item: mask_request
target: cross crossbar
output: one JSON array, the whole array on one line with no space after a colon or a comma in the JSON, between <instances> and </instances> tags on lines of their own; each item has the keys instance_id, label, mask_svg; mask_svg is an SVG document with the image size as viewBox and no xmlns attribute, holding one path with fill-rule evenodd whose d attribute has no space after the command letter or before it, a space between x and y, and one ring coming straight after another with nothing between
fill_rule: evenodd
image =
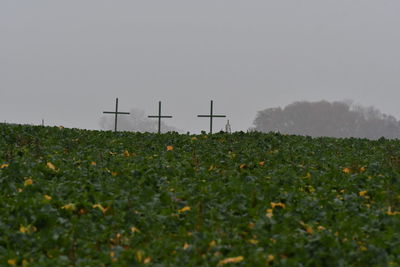
<instances>
[{"instance_id":1,"label":"cross crossbar","mask_svg":"<svg viewBox=\"0 0 400 267\"><path fill-rule=\"evenodd\" d=\"M208 117L206 118L213 117L214 118L218 117L222 118L227 116L223 115L211 115L213 116L209 115L198 115L198 117Z\"/></svg>"},{"instance_id":2,"label":"cross crossbar","mask_svg":"<svg viewBox=\"0 0 400 267\"><path fill-rule=\"evenodd\" d=\"M210 114L208 115L197 115L197 117L208 118L210 118L210 134L212 134L213 128L213 118L223 118L227 116L225 115L214 115L213 112L213 100L211 100L210 110Z\"/></svg>"},{"instance_id":3,"label":"cross crossbar","mask_svg":"<svg viewBox=\"0 0 400 267\"><path fill-rule=\"evenodd\" d=\"M107 114L123 114L128 115L131 113L127 112L117 112L119 113L113 112L108 112L106 111L102 113Z\"/></svg>"},{"instance_id":4,"label":"cross crossbar","mask_svg":"<svg viewBox=\"0 0 400 267\"><path fill-rule=\"evenodd\" d=\"M127 112L119 112L118 109L118 98L116 98L116 107L115 112L109 111L103 111L103 114L115 114L115 124L114 131L117 132L117 125L118 119L118 115L128 115L131 113Z\"/></svg>"},{"instance_id":5,"label":"cross crossbar","mask_svg":"<svg viewBox=\"0 0 400 267\"><path fill-rule=\"evenodd\" d=\"M158 118L158 132L160 135L161 131L161 119L164 118L173 118L172 116L162 115L161 116L162 112L162 108L161 104L162 105L161 101L159 101L159 114L157 115L152 115L147 117L150 118Z\"/></svg>"}]
</instances>

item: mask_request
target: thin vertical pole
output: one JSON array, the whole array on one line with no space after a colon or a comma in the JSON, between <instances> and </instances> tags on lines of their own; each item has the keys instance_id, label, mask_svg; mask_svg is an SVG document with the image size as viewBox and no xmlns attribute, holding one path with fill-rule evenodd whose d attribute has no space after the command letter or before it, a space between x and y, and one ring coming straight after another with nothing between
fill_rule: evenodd
<instances>
[{"instance_id":1,"label":"thin vertical pole","mask_svg":"<svg viewBox=\"0 0 400 267\"><path fill-rule=\"evenodd\" d=\"M118 98L116 98L116 105L115 120L115 132L117 132L117 123L118 109Z\"/></svg>"},{"instance_id":2,"label":"thin vertical pole","mask_svg":"<svg viewBox=\"0 0 400 267\"><path fill-rule=\"evenodd\" d=\"M212 127L213 129L213 100L211 100L211 104L210 117L210 133L211 135L213 131Z\"/></svg>"},{"instance_id":3,"label":"thin vertical pole","mask_svg":"<svg viewBox=\"0 0 400 267\"><path fill-rule=\"evenodd\" d=\"M160 135L161 131L161 112L162 114L161 109L161 101L159 101L159 111L158 126L158 132Z\"/></svg>"}]
</instances>

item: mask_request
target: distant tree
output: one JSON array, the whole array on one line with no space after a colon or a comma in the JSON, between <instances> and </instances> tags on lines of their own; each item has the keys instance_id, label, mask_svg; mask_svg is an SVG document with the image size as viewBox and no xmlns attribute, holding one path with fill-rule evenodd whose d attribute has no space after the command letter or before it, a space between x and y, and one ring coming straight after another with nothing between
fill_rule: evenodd
<instances>
[{"instance_id":1,"label":"distant tree","mask_svg":"<svg viewBox=\"0 0 400 267\"><path fill-rule=\"evenodd\" d=\"M153 132L153 133L158 131L158 123L157 119L149 119L143 110L137 109L130 109L130 115L124 115L118 116L118 130L123 131L146 132ZM114 116L102 116L99 123L102 130L114 130ZM168 125L161 121L161 129L163 133L168 132L174 131L178 132L180 131L176 128Z\"/></svg>"},{"instance_id":2,"label":"distant tree","mask_svg":"<svg viewBox=\"0 0 400 267\"><path fill-rule=\"evenodd\" d=\"M253 124L255 125L251 130L255 131L268 132L273 131L288 134L306 135L316 137L320 136L339 137L357 137L362 138L377 139L381 137L390 138L400 138L400 123L394 117L383 114L375 108L358 106L348 102L335 102L331 103L326 101L314 102L304 102L296 102L289 105L284 108L269 108L258 112Z\"/></svg>"}]
</instances>

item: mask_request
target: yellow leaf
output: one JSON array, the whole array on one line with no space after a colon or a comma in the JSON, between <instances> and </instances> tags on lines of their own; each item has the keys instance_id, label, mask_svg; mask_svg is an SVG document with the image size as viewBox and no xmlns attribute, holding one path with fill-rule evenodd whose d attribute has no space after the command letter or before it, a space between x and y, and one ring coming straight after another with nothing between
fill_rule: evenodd
<instances>
[{"instance_id":1,"label":"yellow leaf","mask_svg":"<svg viewBox=\"0 0 400 267\"><path fill-rule=\"evenodd\" d=\"M30 234L37 231L37 228L35 226L29 225L26 226L20 225L19 232L23 233L24 234Z\"/></svg>"},{"instance_id":2,"label":"yellow leaf","mask_svg":"<svg viewBox=\"0 0 400 267\"><path fill-rule=\"evenodd\" d=\"M27 178L24 182L24 185L25 187L33 184L33 181L30 177L28 180Z\"/></svg>"},{"instance_id":3,"label":"yellow leaf","mask_svg":"<svg viewBox=\"0 0 400 267\"><path fill-rule=\"evenodd\" d=\"M188 206L187 206L183 207L183 208L178 210L178 213L183 213L187 211L190 211L192 209Z\"/></svg>"},{"instance_id":4,"label":"yellow leaf","mask_svg":"<svg viewBox=\"0 0 400 267\"><path fill-rule=\"evenodd\" d=\"M113 251L111 251L110 254L111 259L113 262L117 262L118 260L116 256L116 253Z\"/></svg>"},{"instance_id":5,"label":"yellow leaf","mask_svg":"<svg viewBox=\"0 0 400 267\"><path fill-rule=\"evenodd\" d=\"M98 164L94 161L92 161L91 164L92 166L96 166Z\"/></svg>"},{"instance_id":6,"label":"yellow leaf","mask_svg":"<svg viewBox=\"0 0 400 267\"><path fill-rule=\"evenodd\" d=\"M368 192L366 189L365 191L361 191L359 192L359 196L362 197L366 196Z\"/></svg>"},{"instance_id":7,"label":"yellow leaf","mask_svg":"<svg viewBox=\"0 0 400 267\"><path fill-rule=\"evenodd\" d=\"M320 231L322 231L326 229L324 226L319 226L316 228Z\"/></svg>"},{"instance_id":8,"label":"yellow leaf","mask_svg":"<svg viewBox=\"0 0 400 267\"><path fill-rule=\"evenodd\" d=\"M51 162L47 162L47 166L49 169L56 170L56 168Z\"/></svg>"},{"instance_id":9,"label":"yellow leaf","mask_svg":"<svg viewBox=\"0 0 400 267\"><path fill-rule=\"evenodd\" d=\"M272 218L273 216L273 209L267 209L266 211L266 215L268 218Z\"/></svg>"},{"instance_id":10,"label":"yellow leaf","mask_svg":"<svg viewBox=\"0 0 400 267\"><path fill-rule=\"evenodd\" d=\"M245 164L241 164L240 167L240 169L243 169L247 167L247 165Z\"/></svg>"},{"instance_id":11,"label":"yellow leaf","mask_svg":"<svg viewBox=\"0 0 400 267\"><path fill-rule=\"evenodd\" d=\"M117 153L115 152L111 152L110 150L109 154L112 155L117 155Z\"/></svg>"},{"instance_id":12,"label":"yellow leaf","mask_svg":"<svg viewBox=\"0 0 400 267\"><path fill-rule=\"evenodd\" d=\"M28 228L22 225L21 224L19 231L22 233L27 233L28 232Z\"/></svg>"},{"instance_id":13,"label":"yellow leaf","mask_svg":"<svg viewBox=\"0 0 400 267\"><path fill-rule=\"evenodd\" d=\"M22 188L18 188L17 190L19 193L23 192L23 189Z\"/></svg>"},{"instance_id":14,"label":"yellow leaf","mask_svg":"<svg viewBox=\"0 0 400 267\"><path fill-rule=\"evenodd\" d=\"M192 136L191 141L195 141L198 140L197 137L193 137Z\"/></svg>"},{"instance_id":15,"label":"yellow leaf","mask_svg":"<svg viewBox=\"0 0 400 267\"><path fill-rule=\"evenodd\" d=\"M151 261L151 257L146 257L148 258L145 258L143 263L145 264L149 264Z\"/></svg>"},{"instance_id":16,"label":"yellow leaf","mask_svg":"<svg viewBox=\"0 0 400 267\"><path fill-rule=\"evenodd\" d=\"M145 254L144 251L140 250L138 250L137 252L136 250L135 257L137 262L141 263Z\"/></svg>"},{"instance_id":17,"label":"yellow leaf","mask_svg":"<svg viewBox=\"0 0 400 267\"><path fill-rule=\"evenodd\" d=\"M209 247L211 248L216 246L216 242L217 241L213 240L209 243Z\"/></svg>"},{"instance_id":18,"label":"yellow leaf","mask_svg":"<svg viewBox=\"0 0 400 267\"><path fill-rule=\"evenodd\" d=\"M9 259L8 258L7 263L12 266L16 266L17 262L17 260L15 259Z\"/></svg>"},{"instance_id":19,"label":"yellow leaf","mask_svg":"<svg viewBox=\"0 0 400 267\"><path fill-rule=\"evenodd\" d=\"M173 146L167 146L167 151L171 151L175 148Z\"/></svg>"},{"instance_id":20,"label":"yellow leaf","mask_svg":"<svg viewBox=\"0 0 400 267\"><path fill-rule=\"evenodd\" d=\"M385 213L390 216L397 215L399 215L400 213L400 212L396 211L393 212L391 209L390 205L388 208L388 211Z\"/></svg>"},{"instance_id":21,"label":"yellow leaf","mask_svg":"<svg viewBox=\"0 0 400 267\"><path fill-rule=\"evenodd\" d=\"M236 154L230 151L229 150L228 154L231 159L232 159L236 158Z\"/></svg>"},{"instance_id":22,"label":"yellow leaf","mask_svg":"<svg viewBox=\"0 0 400 267\"><path fill-rule=\"evenodd\" d=\"M267 258L267 264L268 264L274 261L275 257L273 256L275 255L269 254Z\"/></svg>"},{"instance_id":23,"label":"yellow leaf","mask_svg":"<svg viewBox=\"0 0 400 267\"><path fill-rule=\"evenodd\" d=\"M266 162L262 161L258 163L260 166L264 166L266 164L264 163Z\"/></svg>"},{"instance_id":24,"label":"yellow leaf","mask_svg":"<svg viewBox=\"0 0 400 267\"><path fill-rule=\"evenodd\" d=\"M70 211L74 211L76 208L75 204L71 203L67 204L61 207L61 209L70 210Z\"/></svg>"},{"instance_id":25,"label":"yellow leaf","mask_svg":"<svg viewBox=\"0 0 400 267\"><path fill-rule=\"evenodd\" d=\"M259 241L255 239L251 239L247 241L250 243L256 245L260 242Z\"/></svg>"},{"instance_id":26,"label":"yellow leaf","mask_svg":"<svg viewBox=\"0 0 400 267\"><path fill-rule=\"evenodd\" d=\"M125 158L126 157L130 157L130 154L128 150L125 150L124 153Z\"/></svg>"},{"instance_id":27,"label":"yellow leaf","mask_svg":"<svg viewBox=\"0 0 400 267\"><path fill-rule=\"evenodd\" d=\"M8 164L2 164L0 167L0 169L6 168L10 165Z\"/></svg>"},{"instance_id":28,"label":"yellow leaf","mask_svg":"<svg viewBox=\"0 0 400 267\"><path fill-rule=\"evenodd\" d=\"M184 243L183 248L185 250L187 250L190 246L188 243Z\"/></svg>"},{"instance_id":29,"label":"yellow leaf","mask_svg":"<svg viewBox=\"0 0 400 267\"><path fill-rule=\"evenodd\" d=\"M105 208L100 204L95 204L91 207L100 209L103 214L105 214L108 209L108 208L109 207Z\"/></svg>"},{"instance_id":30,"label":"yellow leaf","mask_svg":"<svg viewBox=\"0 0 400 267\"><path fill-rule=\"evenodd\" d=\"M283 203L279 202L280 203L271 202L270 204L273 210L275 207L279 207L284 208L287 206Z\"/></svg>"},{"instance_id":31,"label":"yellow leaf","mask_svg":"<svg viewBox=\"0 0 400 267\"><path fill-rule=\"evenodd\" d=\"M313 234L314 232L312 227L307 225L306 228L306 232L309 234Z\"/></svg>"},{"instance_id":32,"label":"yellow leaf","mask_svg":"<svg viewBox=\"0 0 400 267\"><path fill-rule=\"evenodd\" d=\"M313 186L309 185L308 187L307 185L307 188L310 193L314 193L315 192L315 188Z\"/></svg>"},{"instance_id":33,"label":"yellow leaf","mask_svg":"<svg viewBox=\"0 0 400 267\"><path fill-rule=\"evenodd\" d=\"M53 198L52 197L48 195L44 195L44 198L49 201Z\"/></svg>"},{"instance_id":34,"label":"yellow leaf","mask_svg":"<svg viewBox=\"0 0 400 267\"><path fill-rule=\"evenodd\" d=\"M348 174L352 171L350 169L346 167L345 169L344 167L342 171L347 174Z\"/></svg>"},{"instance_id":35,"label":"yellow leaf","mask_svg":"<svg viewBox=\"0 0 400 267\"><path fill-rule=\"evenodd\" d=\"M134 234L135 232L139 233L141 231L139 229L134 226L133 227L132 225L131 230Z\"/></svg>"},{"instance_id":36,"label":"yellow leaf","mask_svg":"<svg viewBox=\"0 0 400 267\"><path fill-rule=\"evenodd\" d=\"M311 174L309 172L306 174L307 175L302 178L308 179L311 178Z\"/></svg>"},{"instance_id":37,"label":"yellow leaf","mask_svg":"<svg viewBox=\"0 0 400 267\"><path fill-rule=\"evenodd\" d=\"M219 265L224 265L230 263L238 263L244 260L244 257L242 256L237 256L239 257L235 257L227 258L225 259L220 261L218 264Z\"/></svg>"},{"instance_id":38,"label":"yellow leaf","mask_svg":"<svg viewBox=\"0 0 400 267\"><path fill-rule=\"evenodd\" d=\"M365 166L364 166L360 168L360 172L365 172L366 168Z\"/></svg>"},{"instance_id":39,"label":"yellow leaf","mask_svg":"<svg viewBox=\"0 0 400 267\"><path fill-rule=\"evenodd\" d=\"M314 232L312 227L302 221L298 222L301 224L299 225L302 225L308 234L313 234Z\"/></svg>"}]
</instances>

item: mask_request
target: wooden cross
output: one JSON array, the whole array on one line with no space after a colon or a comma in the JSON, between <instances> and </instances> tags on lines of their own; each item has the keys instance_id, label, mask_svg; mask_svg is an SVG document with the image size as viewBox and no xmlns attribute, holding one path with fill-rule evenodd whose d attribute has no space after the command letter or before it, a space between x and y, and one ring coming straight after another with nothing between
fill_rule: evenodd
<instances>
[{"instance_id":1,"label":"wooden cross","mask_svg":"<svg viewBox=\"0 0 400 267\"><path fill-rule=\"evenodd\" d=\"M115 112L108 111L104 111L103 114L115 114L115 128L114 130L116 133L117 129L117 118L119 114L128 115L131 113L127 112L118 112L118 98L116 98L116 107Z\"/></svg>"},{"instance_id":2,"label":"wooden cross","mask_svg":"<svg viewBox=\"0 0 400 267\"><path fill-rule=\"evenodd\" d=\"M162 115L161 106L161 101L159 101L159 111L158 116L154 115L155 116L148 116L148 118L158 118L158 132L160 135L161 131L161 119L164 118L172 118L172 116L162 116L161 113Z\"/></svg>"},{"instance_id":3,"label":"wooden cross","mask_svg":"<svg viewBox=\"0 0 400 267\"><path fill-rule=\"evenodd\" d=\"M214 115L213 112L213 100L211 100L211 104L210 115L198 115L198 117L205 117L210 118L210 134L212 134L213 120L213 118L222 118L227 116L225 115Z\"/></svg>"}]
</instances>

